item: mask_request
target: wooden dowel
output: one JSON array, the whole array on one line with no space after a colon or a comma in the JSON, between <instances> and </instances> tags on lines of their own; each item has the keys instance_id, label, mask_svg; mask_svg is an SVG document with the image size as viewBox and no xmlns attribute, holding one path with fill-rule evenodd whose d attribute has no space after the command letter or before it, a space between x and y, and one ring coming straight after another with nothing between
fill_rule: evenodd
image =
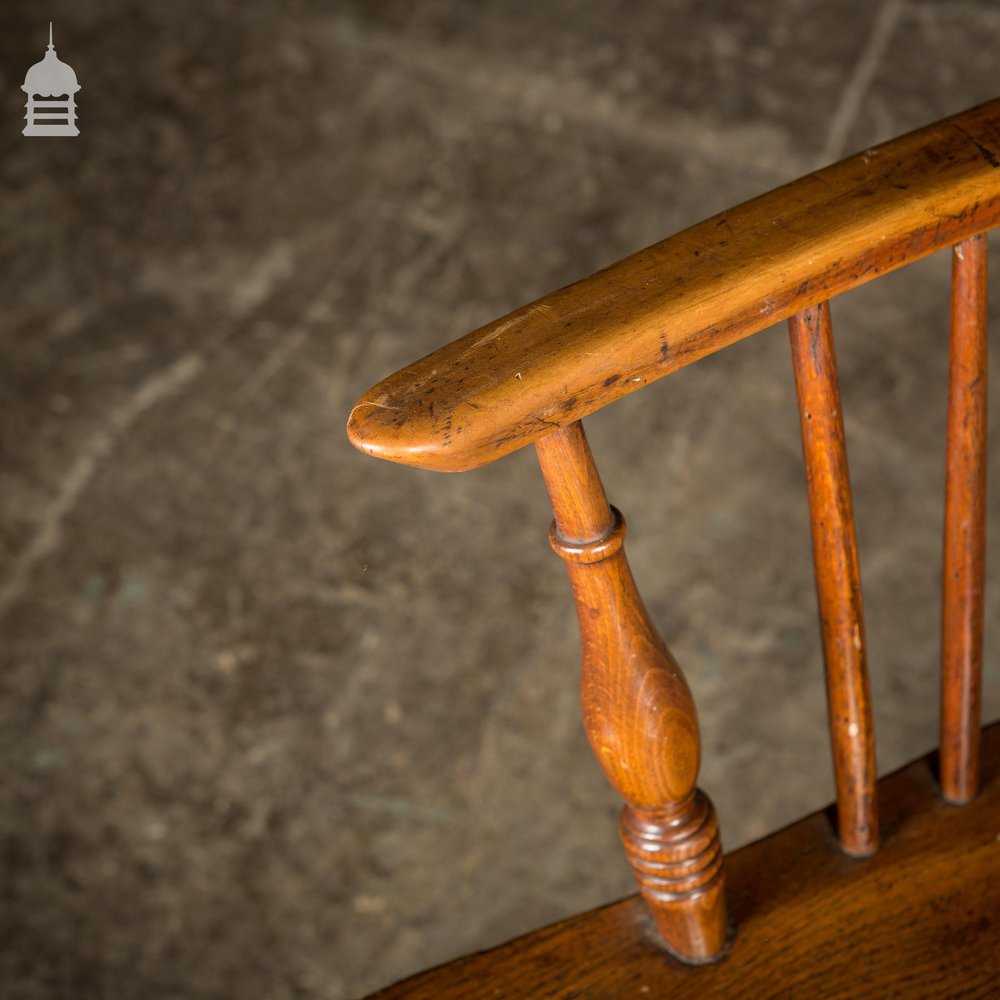
<instances>
[{"instance_id":1,"label":"wooden dowel","mask_svg":"<svg viewBox=\"0 0 1000 1000\"><path fill-rule=\"evenodd\" d=\"M794 315L789 322L809 499L815 574L824 654L830 727L837 792L839 839L844 852L858 857L874 853L878 844L875 745L867 664L860 579L852 503L829 306L825 302Z\"/></svg>"},{"instance_id":2,"label":"wooden dowel","mask_svg":"<svg viewBox=\"0 0 1000 1000\"><path fill-rule=\"evenodd\" d=\"M537 442L537 451L552 505L559 537L567 541L587 542L599 539L612 530L614 519L581 422L577 421L555 433L546 436Z\"/></svg>"},{"instance_id":3,"label":"wooden dowel","mask_svg":"<svg viewBox=\"0 0 1000 1000\"><path fill-rule=\"evenodd\" d=\"M984 600L986 471L987 465L987 238L985 234L958 243L953 249L950 352L942 602L942 641L940 779L943 795L954 802L964 802L974 797L978 785Z\"/></svg>"},{"instance_id":4,"label":"wooden dowel","mask_svg":"<svg viewBox=\"0 0 1000 1000\"><path fill-rule=\"evenodd\" d=\"M696 787L700 749L695 707L683 674L651 622L637 590L623 548L625 525L620 513L609 506L580 422L575 422L536 440L536 451L555 514L549 541L566 564L578 613L582 648L580 693L584 723L589 742L607 778L626 802L619 830L637 882L667 949L686 962L701 963L716 959L725 947L727 930L723 891L722 850L714 807Z\"/></svg>"}]
</instances>

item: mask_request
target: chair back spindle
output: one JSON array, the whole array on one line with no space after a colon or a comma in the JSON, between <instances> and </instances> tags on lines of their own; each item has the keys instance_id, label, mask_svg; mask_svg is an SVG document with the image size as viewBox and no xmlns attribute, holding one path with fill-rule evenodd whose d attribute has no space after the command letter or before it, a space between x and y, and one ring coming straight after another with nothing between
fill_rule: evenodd
<instances>
[{"instance_id":1,"label":"chair back spindle","mask_svg":"<svg viewBox=\"0 0 1000 1000\"><path fill-rule=\"evenodd\" d=\"M942 629L940 779L943 793L952 802L966 802L975 795L979 777L980 708L983 640L987 442L987 235L980 233L953 247L944 541L942 580Z\"/></svg>"},{"instance_id":2,"label":"chair back spindle","mask_svg":"<svg viewBox=\"0 0 1000 1000\"><path fill-rule=\"evenodd\" d=\"M838 833L843 850L859 857L873 853L878 846L875 745L855 527L829 304L824 302L791 316L789 326L800 419L810 515L815 575L825 667L830 732L837 792Z\"/></svg>"}]
</instances>

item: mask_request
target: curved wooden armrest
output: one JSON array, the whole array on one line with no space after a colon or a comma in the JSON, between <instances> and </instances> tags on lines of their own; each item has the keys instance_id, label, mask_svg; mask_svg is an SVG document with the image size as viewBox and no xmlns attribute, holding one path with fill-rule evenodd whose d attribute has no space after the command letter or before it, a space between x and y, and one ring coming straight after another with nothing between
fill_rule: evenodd
<instances>
[{"instance_id":1,"label":"curved wooden armrest","mask_svg":"<svg viewBox=\"0 0 1000 1000\"><path fill-rule=\"evenodd\" d=\"M592 412L642 386L821 301L994 226L1000 221L1000 100L995 100L841 161L709 219L487 325L390 376L368 391L353 408L347 430L353 445L373 456L429 469L457 472L486 464Z\"/></svg>"}]
</instances>

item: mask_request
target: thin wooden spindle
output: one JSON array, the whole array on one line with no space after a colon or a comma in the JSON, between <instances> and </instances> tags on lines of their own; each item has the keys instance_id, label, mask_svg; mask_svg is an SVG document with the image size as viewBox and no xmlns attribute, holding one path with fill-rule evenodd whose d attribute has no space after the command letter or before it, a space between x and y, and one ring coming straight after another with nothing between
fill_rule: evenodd
<instances>
[{"instance_id":1,"label":"thin wooden spindle","mask_svg":"<svg viewBox=\"0 0 1000 1000\"><path fill-rule=\"evenodd\" d=\"M979 778L980 711L983 639L987 441L987 236L983 234L964 241L953 248L951 326L942 601L942 639L940 779L944 797L959 804L975 796Z\"/></svg>"},{"instance_id":2,"label":"thin wooden spindle","mask_svg":"<svg viewBox=\"0 0 1000 1000\"><path fill-rule=\"evenodd\" d=\"M667 948L684 961L701 964L720 956L726 942L726 920L723 893L722 852L714 807L696 785L700 752L698 726L693 700L682 673L649 619L633 579L622 547L626 528L619 512L609 506L581 424L576 422L535 441L539 461L555 514L550 544L566 563L577 609L582 641L581 696L585 729L594 752L608 779L626 801L619 829L637 881Z\"/></svg>"},{"instance_id":3,"label":"thin wooden spindle","mask_svg":"<svg viewBox=\"0 0 1000 1000\"><path fill-rule=\"evenodd\" d=\"M829 306L826 302L799 312L789 320L810 510L815 574L824 653L829 718L837 792L839 839L844 852L860 857L875 852L878 843L875 748L855 529Z\"/></svg>"}]
</instances>

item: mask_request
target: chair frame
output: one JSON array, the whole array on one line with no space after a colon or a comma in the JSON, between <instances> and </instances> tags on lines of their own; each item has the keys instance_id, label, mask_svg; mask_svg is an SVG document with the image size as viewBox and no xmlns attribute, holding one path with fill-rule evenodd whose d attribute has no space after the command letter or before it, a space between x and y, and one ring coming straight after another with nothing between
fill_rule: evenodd
<instances>
[{"instance_id":1,"label":"chair frame","mask_svg":"<svg viewBox=\"0 0 1000 1000\"><path fill-rule=\"evenodd\" d=\"M647 616L624 552L625 521L608 501L584 434L582 418L621 397L781 320L788 319L802 433L837 791L837 830L842 851L859 858L879 848L877 774L858 557L829 302L835 296L943 248L953 248L952 313L942 615L941 785L945 798L957 803L973 798L979 781L979 724L982 659L986 448L986 231L1000 223L1000 101L993 101L863 152L722 213L489 324L384 379L361 398L351 412L347 433L356 447L372 456L439 471L469 470L533 443L555 515L549 540L567 568L578 614L582 644L581 696L586 733L603 772L625 801L620 832L636 879L666 949L689 964L712 962L728 947L722 854L714 808L697 786L700 749L695 705L680 668Z\"/></svg>"}]
</instances>

